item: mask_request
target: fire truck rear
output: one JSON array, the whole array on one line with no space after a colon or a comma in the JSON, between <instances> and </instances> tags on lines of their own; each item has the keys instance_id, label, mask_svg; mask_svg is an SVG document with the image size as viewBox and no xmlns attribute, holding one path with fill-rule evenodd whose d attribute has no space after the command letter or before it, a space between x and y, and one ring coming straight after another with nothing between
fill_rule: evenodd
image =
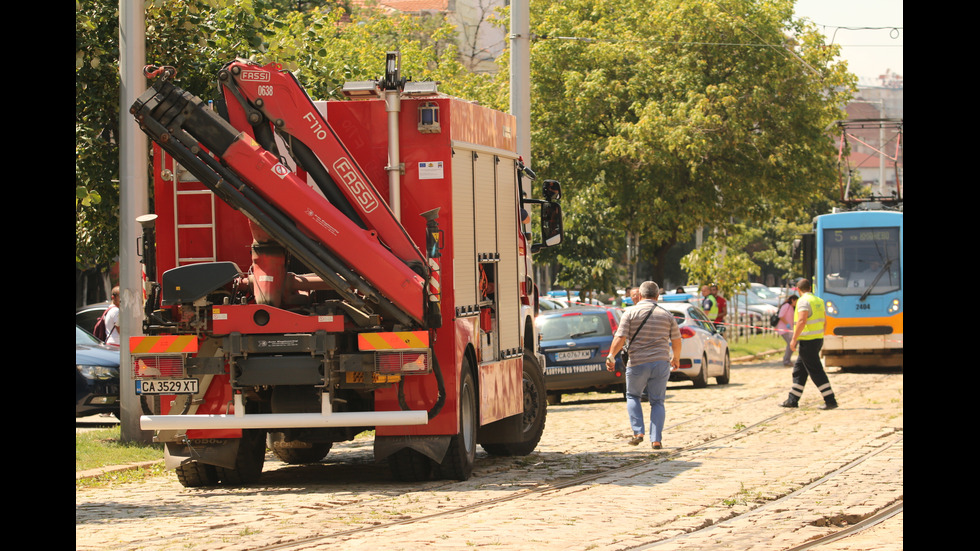
<instances>
[{"instance_id":1,"label":"fire truck rear","mask_svg":"<svg viewBox=\"0 0 980 551\"><path fill-rule=\"evenodd\" d=\"M434 476L463 480L470 476L478 443L490 454L523 455L534 451L545 425L546 396L534 329L537 295L531 268L531 252L561 241L560 184L545 180L541 199L530 199L533 175L516 153L514 117L438 93L432 83L412 83L400 76L397 54L389 54L383 79L345 85L346 101L313 102L290 72L237 59L218 72L219 99L208 103L174 85L172 68L155 70L153 85L130 110L154 144L154 214L143 218L147 301L143 335L130 340L134 377L144 410L140 426L166 445L166 462L185 486L249 483L260 476L267 448L286 463L320 462L334 445L374 429L374 453L401 480L422 480ZM540 230L530 231L529 212L541 218Z\"/></svg>"}]
</instances>

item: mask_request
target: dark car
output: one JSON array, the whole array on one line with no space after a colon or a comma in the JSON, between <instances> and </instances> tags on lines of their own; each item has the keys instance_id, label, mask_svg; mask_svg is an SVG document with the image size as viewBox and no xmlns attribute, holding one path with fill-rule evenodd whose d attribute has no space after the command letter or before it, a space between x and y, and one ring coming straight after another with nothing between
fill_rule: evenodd
<instances>
[{"instance_id":1,"label":"dark car","mask_svg":"<svg viewBox=\"0 0 980 551\"><path fill-rule=\"evenodd\" d=\"M90 304L76 309L76 325L89 333L93 333L95 325L99 318L112 303L110 302L99 302L101 303Z\"/></svg>"},{"instance_id":2,"label":"dark car","mask_svg":"<svg viewBox=\"0 0 980 551\"><path fill-rule=\"evenodd\" d=\"M120 355L119 348L104 344L76 324L76 417L107 413L118 416L120 411L119 403L120 389L119 377Z\"/></svg>"},{"instance_id":3,"label":"dark car","mask_svg":"<svg viewBox=\"0 0 980 551\"><path fill-rule=\"evenodd\" d=\"M622 312L617 308L575 306L568 308L541 312L535 321L540 341L540 349L545 358L545 380L549 404L559 404L563 393L598 391L623 392L625 388L625 371L621 359L617 357L615 373L608 372L604 363Z\"/></svg>"}]
</instances>

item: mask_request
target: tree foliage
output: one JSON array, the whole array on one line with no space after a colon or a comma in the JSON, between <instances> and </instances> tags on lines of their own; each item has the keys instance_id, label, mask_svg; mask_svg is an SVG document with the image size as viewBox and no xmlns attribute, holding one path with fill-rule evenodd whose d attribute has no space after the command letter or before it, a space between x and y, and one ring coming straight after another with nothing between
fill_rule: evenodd
<instances>
[{"instance_id":1,"label":"tree foliage","mask_svg":"<svg viewBox=\"0 0 980 551\"><path fill-rule=\"evenodd\" d=\"M833 181L833 147L824 130L830 122L844 117L841 110L856 81L841 63L834 63L835 48L824 48L815 28L793 18L792 0L662 0L654 3L641 0L532 0L532 30L538 37L532 48L532 142L536 171L562 180L568 197L594 186L622 211L616 229L641 235L649 250L659 252L703 226L730 229L732 221L766 220L785 206L824 194ZM582 215L570 207L569 218Z\"/></svg>"},{"instance_id":2,"label":"tree foliage","mask_svg":"<svg viewBox=\"0 0 980 551\"><path fill-rule=\"evenodd\" d=\"M119 14L117 1L101 0L76 0L76 267L83 269L109 265L118 254L119 240L119 149L117 140L120 119ZM222 63L264 48L262 30L274 25L274 12L264 0L243 1L221 0L155 0L144 3L146 27L146 64L175 66L183 88L205 97L211 94L211 81Z\"/></svg>"},{"instance_id":3,"label":"tree foliage","mask_svg":"<svg viewBox=\"0 0 980 551\"><path fill-rule=\"evenodd\" d=\"M612 229L621 210L601 194L598 186L592 186L581 190L566 203L578 215L569 219L565 227L564 245L558 251L559 271L556 275L555 283L569 289L579 287L586 291L596 291L614 294L623 274L622 266L615 254L620 236Z\"/></svg>"},{"instance_id":4,"label":"tree foliage","mask_svg":"<svg viewBox=\"0 0 980 551\"><path fill-rule=\"evenodd\" d=\"M214 78L222 66L239 57L262 64L277 63L294 72L313 99L336 99L345 81L375 79L383 76L386 51L400 50L402 75L415 80L439 80L441 90L451 93L482 91L492 98L492 76L471 77L458 60L454 30L441 14L420 16L383 14L370 7L357 12L349 0L147 0L145 7L147 65L174 66L179 86L204 99L215 98ZM119 185L118 180L119 149L116 140L120 120L118 2L113 0L76 0L76 267L108 266L118 254Z\"/></svg>"}]
</instances>

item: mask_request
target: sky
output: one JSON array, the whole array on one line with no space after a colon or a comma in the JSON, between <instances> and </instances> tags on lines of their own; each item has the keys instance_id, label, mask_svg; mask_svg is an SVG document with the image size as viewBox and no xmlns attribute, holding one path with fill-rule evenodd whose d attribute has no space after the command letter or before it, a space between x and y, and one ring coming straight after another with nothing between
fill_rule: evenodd
<instances>
[{"instance_id":1,"label":"sky","mask_svg":"<svg viewBox=\"0 0 980 551\"><path fill-rule=\"evenodd\" d=\"M796 16L810 19L826 37L826 42L841 45L842 56L848 63L849 70L859 78L859 84L879 84L877 77L889 70L893 73L904 76L903 61L904 30L903 25L903 0L796 0Z\"/></svg>"}]
</instances>

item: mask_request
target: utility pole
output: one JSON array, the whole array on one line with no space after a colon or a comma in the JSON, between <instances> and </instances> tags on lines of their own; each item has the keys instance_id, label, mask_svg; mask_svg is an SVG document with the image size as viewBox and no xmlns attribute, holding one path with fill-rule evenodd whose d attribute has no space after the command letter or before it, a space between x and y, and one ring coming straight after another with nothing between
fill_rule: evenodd
<instances>
[{"instance_id":1,"label":"utility pole","mask_svg":"<svg viewBox=\"0 0 980 551\"><path fill-rule=\"evenodd\" d=\"M120 98L119 142L120 146L120 257L120 326L121 334L120 357L120 406L121 440L149 442L150 433L139 428L141 409L139 398L135 393L129 342L129 337L142 335L143 286L141 266L136 244L142 232L135 218L148 212L147 138L129 112L129 108L147 87L142 69L145 64L145 14L142 0L119 0Z\"/></svg>"},{"instance_id":2,"label":"utility pole","mask_svg":"<svg viewBox=\"0 0 980 551\"><path fill-rule=\"evenodd\" d=\"M516 117L516 123L517 153L523 157L525 165L533 168L530 158L531 149L530 144L530 63L529 59L530 41L529 10L529 0L512 0L511 5L511 32L510 36L511 48L510 71L510 113ZM525 190L530 198L530 190Z\"/></svg>"}]
</instances>

